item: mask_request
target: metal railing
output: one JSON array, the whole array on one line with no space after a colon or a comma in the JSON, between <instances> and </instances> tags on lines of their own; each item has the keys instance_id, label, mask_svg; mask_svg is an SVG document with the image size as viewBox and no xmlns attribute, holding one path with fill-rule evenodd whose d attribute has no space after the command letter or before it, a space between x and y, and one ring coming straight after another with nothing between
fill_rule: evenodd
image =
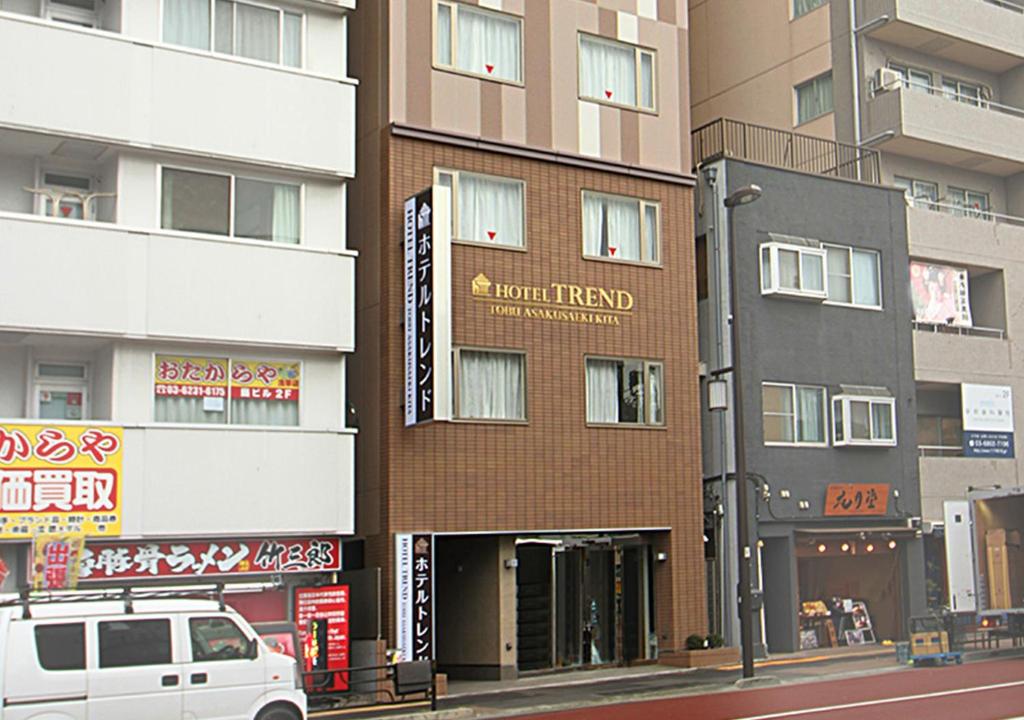
<instances>
[{"instance_id":1,"label":"metal railing","mask_svg":"<svg viewBox=\"0 0 1024 720\"><path fill-rule=\"evenodd\" d=\"M1024 226L1024 217L1015 216L996 212L989 209L985 209L941 201L934 201L925 196L919 196L915 198L907 198L908 205L915 208L945 213L958 217L977 219L984 221L1017 226Z\"/></svg>"},{"instance_id":2,"label":"metal railing","mask_svg":"<svg viewBox=\"0 0 1024 720\"><path fill-rule=\"evenodd\" d=\"M692 131L692 144L694 163L701 164L724 158L731 158L809 173L826 175L875 184L881 183L879 155L876 151L799 133L721 118Z\"/></svg>"},{"instance_id":3,"label":"metal railing","mask_svg":"<svg viewBox=\"0 0 1024 720\"><path fill-rule=\"evenodd\" d=\"M324 709L357 708L379 708L384 709L404 704L429 704L430 711L436 711L438 695L436 665L434 661L410 661L380 665L370 665L340 669L303 671L299 673L311 708Z\"/></svg>"},{"instance_id":4,"label":"metal railing","mask_svg":"<svg viewBox=\"0 0 1024 720\"><path fill-rule=\"evenodd\" d=\"M941 323L936 323L914 320L913 325L914 330L918 330L928 332L960 335L965 336L975 336L995 338L1002 340L1006 338L1006 331L1002 329L976 326L967 327Z\"/></svg>"},{"instance_id":5,"label":"metal railing","mask_svg":"<svg viewBox=\"0 0 1024 720\"><path fill-rule=\"evenodd\" d=\"M970 94L909 79L901 79L898 83L894 82L875 88L872 93L872 97L878 96L894 90L908 90L913 92L937 96L949 101L975 107L983 110L996 112L1024 119L1024 109L1017 107L1003 104L986 97L990 93L986 91L978 94Z\"/></svg>"},{"instance_id":6,"label":"metal railing","mask_svg":"<svg viewBox=\"0 0 1024 720\"><path fill-rule=\"evenodd\" d=\"M930 445L919 445L918 448L919 457L956 457L963 456L964 452L962 446Z\"/></svg>"}]
</instances>

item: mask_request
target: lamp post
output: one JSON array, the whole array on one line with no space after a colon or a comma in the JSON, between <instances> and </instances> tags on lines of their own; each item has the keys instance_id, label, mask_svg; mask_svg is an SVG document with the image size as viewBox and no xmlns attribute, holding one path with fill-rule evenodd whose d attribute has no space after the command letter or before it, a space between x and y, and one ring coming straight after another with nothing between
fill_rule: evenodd
<instances>
[{"instance_id":1,"label":"lamp post","mask_svg":"<svg viewBox=\"0 0 1024 720\"><path fill-rule=\"evenodd\" d=\"M751 576L751 556L745 451L743 406L742 404L738 291L735 230L732 217L734 208L754 202L762 196L762 189L757 185L752 184L737 189L725 198L724 203L727 212L729 267L731 331L731 361L733 379L734 421L734 456L737 504L738 571L739 596L738 601L743 677L750 678L754 676Z\"/></svg>"}]
</instances>

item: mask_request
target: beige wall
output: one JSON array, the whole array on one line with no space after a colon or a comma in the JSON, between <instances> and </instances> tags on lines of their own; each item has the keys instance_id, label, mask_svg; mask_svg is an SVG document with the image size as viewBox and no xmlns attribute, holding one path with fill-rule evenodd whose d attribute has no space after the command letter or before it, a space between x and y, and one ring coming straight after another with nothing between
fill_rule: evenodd
<instances>
[{"instance_id":1,"label":"beige wall","mask_svg":"<svg viewBox=\"0 0 1024 720\"><path fill-rule=\"evenodd\" d=\"M691 98L693 127L698 127L720 117L727 117L776 128L789 129L796 126L794 86L829 71L832 62L828 3L797 19L791 19L791 0L758 0L752 3L733 0L691 0L689 11L691 34ZM831 117L826 116L799 127L801 132L828 138L835 137Z\"/></svg>"},{"instance_id":2,"label":"beige wall","mask_svg":"<svg viewBox=\"0 0 1024 720\"><path fill-rule=\"evenodd\" d=\"M480 4L523 19L523 81L520 85L433 67L433 3L427 0L390 0L389 41L390 45L388 115L390 122L616 162L676 173L690 172L688 114L679 110L686 107L689 83L685 0L489 0L485 2L466 0L466 4ZM579 99L577 41L580 31L656 50L656 112L639 111Z\"/></svg>"}]
</instances>

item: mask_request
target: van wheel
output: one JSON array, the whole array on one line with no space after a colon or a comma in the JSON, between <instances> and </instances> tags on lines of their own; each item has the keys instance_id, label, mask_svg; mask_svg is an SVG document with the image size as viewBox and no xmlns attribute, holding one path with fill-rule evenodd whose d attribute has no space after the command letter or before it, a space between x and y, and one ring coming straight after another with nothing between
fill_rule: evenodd
<instances>
[{"instance_id":1,"label":"van wheel","mask_svg":"<svg viewBox=\"0 0 1024 720\"><path fill-rule=\"evenodd\" d=\"M264 709L257 715L257 720L301 720L300 714L294 707L287 705L275 705Z\"/></svg>"}]
</instances>

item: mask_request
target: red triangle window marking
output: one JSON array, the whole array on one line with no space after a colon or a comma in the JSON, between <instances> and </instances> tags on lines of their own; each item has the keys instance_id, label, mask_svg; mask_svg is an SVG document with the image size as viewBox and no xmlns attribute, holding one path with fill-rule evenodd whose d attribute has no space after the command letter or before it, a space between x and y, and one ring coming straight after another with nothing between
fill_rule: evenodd
<instances>
[{"instance_id":1,"label":"red triangle window marking","mask_svg":"<svg viewBox=\"0 0 1024 720\"><path fill-rule=\"evenodd\" d=\"M494 239L496 235L496 231L487 231L487 236L488 234L489 239L494 240Z\"/></svg>"},{"instance_id":2,"label":"red triangle window marking","mask_svg":"<svg viewBox=\"0 0 1024 720\"><path fill-rule=\"evenodd\" d=\"M605 93L607 98L610 99L611 99L612 95L613 94L611 90L606 90Z\"/></svg>"},{"instance_id":3,"label":"red triangle window marking","mask_svg":"<svg viewBox=\"0 0 1024 720\"><path fill-rule=\"evenodd\" d=\"M610 247L609 250L611 256L614 256L616 251L616 248Z\"/></svg>"},{"instance_id":4,"label":"red triangle window marking","mask_svg":"<svg viewBox=\"0 0 1024 720\"><path fill-rule=\"evenodd\" d=\"M493 73L494 67L494 65L488 64L485 67L488 73Z\"/></svg>"},{"instance_id":5,"label":"red triangle window marking","mask_svg":"<svg viewBox=\"0 0 1024 720\"><path fill-rule=\"evenodd\" d=\"M60 208L64 217L69 217L71 213L72 209L72 208L67 206L63 206Z\"/></svg>"}]
</instances>

